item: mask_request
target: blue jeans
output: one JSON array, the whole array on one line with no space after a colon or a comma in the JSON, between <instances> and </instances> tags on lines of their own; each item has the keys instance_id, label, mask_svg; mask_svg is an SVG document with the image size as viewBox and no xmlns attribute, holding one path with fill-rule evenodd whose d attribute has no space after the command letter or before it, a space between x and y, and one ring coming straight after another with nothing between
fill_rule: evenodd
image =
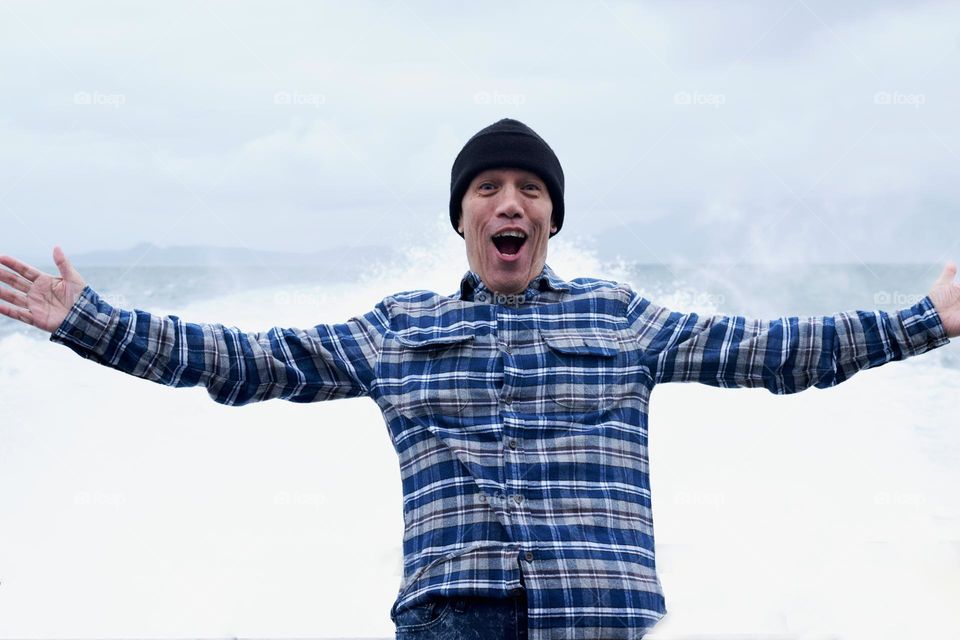
<instances>
[{"instance_id":1,"label":"blue jeans","mask_svg":"<svg viewBox=\"0 0 960 640\"><path fill-rule=\"evenodd\" d=\"M517 596L505 598L490 598L475 596L437 596L397 614L395 621L397 640L508 640L527 640L527 602L525 592L520 592Z\"/></svg>"}]
</instances>

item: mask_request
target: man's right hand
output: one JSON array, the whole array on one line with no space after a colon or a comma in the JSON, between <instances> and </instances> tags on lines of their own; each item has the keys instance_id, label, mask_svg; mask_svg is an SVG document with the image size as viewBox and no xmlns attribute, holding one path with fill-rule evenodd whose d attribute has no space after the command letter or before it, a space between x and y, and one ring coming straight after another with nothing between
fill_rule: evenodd
<instances>
[{"instance_id":1,"label":"man's right hand","mask_svg":"<svg viewBox=\"0 0 960 640\"><path fill-rule=\"evenodd\" d=\"M52 333L61 325L71 307L77 300L86 285L85 281L73 267L59 246L55 246L53 253L54 261L60 273L59 277L45 273L10 256L0 255L0 263L11 270L0 269L0 281L11 288L0 286L0 298L13 306L0 304L0 313L14 319Z\"/></svg>"}]
</instances>

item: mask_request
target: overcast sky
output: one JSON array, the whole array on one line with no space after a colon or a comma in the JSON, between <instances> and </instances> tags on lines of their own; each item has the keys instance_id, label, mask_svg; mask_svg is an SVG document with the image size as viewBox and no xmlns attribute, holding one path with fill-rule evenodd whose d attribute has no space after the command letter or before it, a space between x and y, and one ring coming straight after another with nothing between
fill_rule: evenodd
<instances>
[{"instance_id":1,"label":"overcast sky","mask_svg":"<svg viewBox=\"0 0 960 640\"><path fill-rule=\"evenodd\" d=\"M517 117L538 131L558 153L567 178L564 237L587 242L601 254L649 262L718 260L923 261L959 260L960 142L957 113L960 54L960 3L814 1L737 3L491 2L462 4L402 0L366 3L1 2L0 14L0 251L29 259L47 256L56 242L70 253L129 247L139 242L223 245L294 251L383 242L425 242L446 223L450 165L469 135L502 117Z\"/></svg>"}]
</instances>

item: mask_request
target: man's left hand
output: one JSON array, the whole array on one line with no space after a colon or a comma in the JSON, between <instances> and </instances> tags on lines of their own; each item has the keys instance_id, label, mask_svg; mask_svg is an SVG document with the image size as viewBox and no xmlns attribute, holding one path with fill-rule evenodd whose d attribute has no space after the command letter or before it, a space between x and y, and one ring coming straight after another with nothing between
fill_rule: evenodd
<instances>
[{"instance_id":1,"label":"man's left hand","mask_svg":"<svg viewBox=\"0 0 960 640\"><path fill-rule=\"evenodd\" d=\"M957 266L953 261L948 261L940 276L928 294L940 316L948 337L952 338L960 335L960 284L954 282L957 271Z\"/></svg>"}]
</instances>

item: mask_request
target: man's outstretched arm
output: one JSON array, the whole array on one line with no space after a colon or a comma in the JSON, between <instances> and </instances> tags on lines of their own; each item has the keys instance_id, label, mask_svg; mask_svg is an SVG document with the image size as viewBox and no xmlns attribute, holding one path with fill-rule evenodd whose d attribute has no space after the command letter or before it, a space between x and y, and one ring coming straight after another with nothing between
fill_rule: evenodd
<instances>
[{"instance_id":1,"label":"man's outstretched arm","mask_svg":"<svg viewBox=\"0 0 960 640\"><path fill-rule=\"evenodd\" d=\"M0 288L0 297L14 306L0 305L0 313L52 333L49 340L65 345L83 357L132 375L174 387L205 386L213 399L223 404L238 405L275 398L307 402L366 395L373 380L376 364L389 319L383 301L368 313L340 324L319 325L307 330L274 328L262 333L247 333L218 324L187 323L174 316L162 317L138 310L128 311L112 307L85 283L58 247L53 255L62 277L54 277L12 258L0 256L0 263L13 271L0 270L0 280L11 288Z\"/></svg>"},{"instance_id":2,"label":"man's outstretched arm","mask_svg":"<svg viewBox=\"0 0 960 640\"><path fill-rule=\"evenodd\" d=\"M630 305L629 318L656 382L699 382L720 387L763 387L776 394L794 393L811 387L826 388L840 383L860 370L920 354L949 342L949 338L960 334L960 286L952 282L957 268L949 263L927 296L911 306L892 313L881 311L847 311L825 316L786 317L770 320L753 319L740 316L708 315L671 311L637 295Z\"/></svg>"}]
</instances>

